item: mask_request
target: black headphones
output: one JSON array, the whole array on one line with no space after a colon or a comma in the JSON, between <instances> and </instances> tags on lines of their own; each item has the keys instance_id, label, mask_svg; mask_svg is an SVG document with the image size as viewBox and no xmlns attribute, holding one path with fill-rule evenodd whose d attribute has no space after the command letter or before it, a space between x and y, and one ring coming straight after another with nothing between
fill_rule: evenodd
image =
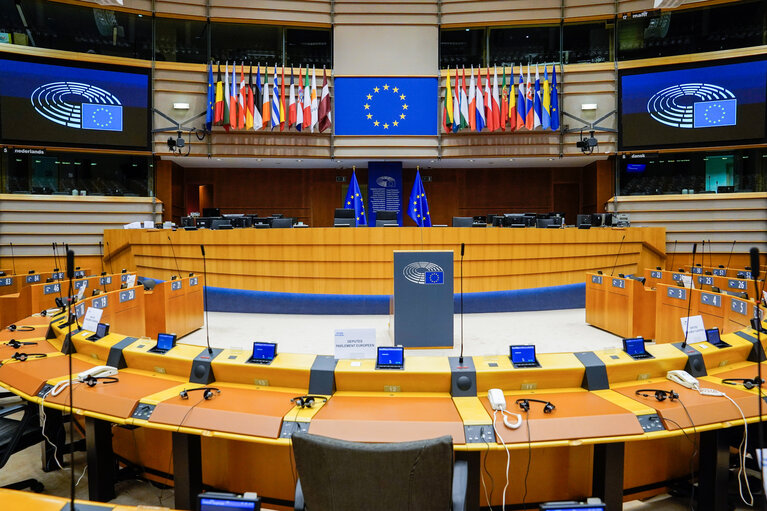
<instances>
[{"instance_id":1,"label":"black headphones","mask_svg":"<svg viewBox=\"0 0 767 511\"><path fill-rule=\"evenodd\" d=\"M36 345L39 343L35 342L26 342L18 341L14 339L12 339L5 343L4 344L13 348L16 349L20 348L22 346L32 345Z\"/></svg>"},{"instance_id":2,"label":"black headphones","mask_svg":"<svg viewBox=\"0 0 767 511\"><path fill-rule=\"evenodd\" d=\"M213 387L198 387L196 388L187 389L180 391L179 396L183 399L189 399L188 392L197 391L203 391L203 398L208 401L214 397L214 393L219 394L221 393L220 389Z\"/></svg>"},{"instance_id":3,"label":"black headphones","mask_svg":"<svg viewBox=\"0 0 767 511\"><path fill-rule=\"evenodd\" d=\"M12 359L22 362L26 361L29 357L36 358L43 358L47 357L47 354L41 353L27 353L17 352L12 355Z\"/></svg>"},{"instance_id":4,"label":"black headphones","mask_svg":"<svg viewBox=\"0 0 767 511\"><path fill-rule=\"evenodd\" d=\"M8 330L12 332L17 331L34 331L35 329L34 327L30 326L18 326L14 324L12 324L7 327Z\"/></svg>"},{"instance_id":5,"label":"black headphones","mask_svg":"<svg viewBox=\"0 0 767 511\"><path fill-rule=\"evenodd\" d=\"M515 402L523 411L528 412L530 409L530 402L542 403L544 405L543 410L544 413L549 414L553 412L556 408L554 404L550 402L542 400L525 398L521 398L516 400Z\"/></svg>"},{"instance_id":6,"label":"black headphones","mask_svg":"<svg viewBox=\"0 0 767 511\"><path fill-rule=\"evenodd\" d=\"M115 383L119 382L119 378L112 376L106 376L96 377L89 375L82 381L90 387L94 387L99 381L104 384Z\"/></svg>"},{"instance_id":7,"label":"black headphones","mask_svg":"<svg viewBox=\"0 0 767 511\"><path fill-rule=\"evenodd\" d=\"M312 408L315 401L321 399L323 403L327 402L328 398L322 396L312 395L305 395L303 396L298 396L290 400L290 402L301 408Z\"/></svg>"},{"instance_id":8,"label":"black headphones","mask_svg":"<svg viewBox=\"0 0 767 511\"><path fill-rule=\"evenodd\" d=\"M745 378L727 378L722 380L722 384L734 385L741 384L747 389L751 389L759 385L760 383L758 376L751 379ZM762 384L766 383L762 378L761 383Z\"/></svg>"},{"instance_id":9,"label":"black headphones","mask_svg":"<svg viewBox=\"0 0 767 511\"><path fill-rule=\"evenodd\" d=\"M649 389L640 389L635 392L635 394L644 397L655 397L656 400L660 402L668 398L671 402L679 398L679 394L673 390ZM649 392L653 393L655 394L646 394Z\"/></svg>"}]
</instances>

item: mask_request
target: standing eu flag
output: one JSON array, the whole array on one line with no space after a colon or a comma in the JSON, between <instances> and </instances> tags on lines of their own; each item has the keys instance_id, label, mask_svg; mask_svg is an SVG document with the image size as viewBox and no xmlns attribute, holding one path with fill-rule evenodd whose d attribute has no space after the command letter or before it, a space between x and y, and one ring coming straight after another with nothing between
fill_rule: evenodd
<instances>
[{"instance_id":1,"label":"standing eu flag","mask_svg":"<svg viewBox=\"0 0 767 511\"><path fill-rule=\"evenodd\" d=\"M426 196L419 170L417 170L415 181L411 193L408 205L407 213L416 223L420 227L431 227L432 225Z\"/></svg>"},{"instance_id":2,"label":"standing eu flag","mask_svg":"<svg viewBox=\"0 0 767 511\"><path fill-rule=\"evenodd\" d=\"M550 97L551 107L551 120L550 124L551 130L555 131L559 129L560 123L559 111L558 106L558 94L556 76L556 67L554 64L552 72L551 99Z\"/></svg>"},{"instance_id":3,"label":"standing eu flag","mask_svg":"<svg viewBox=\"0 0 767 511\"><path fill-rule=\"evenodd\" d=\"M206 130L210 132L212 128L213 122L215 103L215 86L213 78L212 60L208 66L208 87L207 96L208 102L206 114Z\"/></svg>"},{"instance_id":4,"label":"standing eu flag","mask_svg":"<svg viewBox=\"0 0 767 511\"><path fill-rule=\"evenodd\" d=\"M356 226L366 226L367 224L365 216L364 205L363 199L361 193L356 176L356 171L353 171L352 179L351 179L344 204L344 208L349 209L354 209L355 215Z\"/></svg>"}]
</instances>

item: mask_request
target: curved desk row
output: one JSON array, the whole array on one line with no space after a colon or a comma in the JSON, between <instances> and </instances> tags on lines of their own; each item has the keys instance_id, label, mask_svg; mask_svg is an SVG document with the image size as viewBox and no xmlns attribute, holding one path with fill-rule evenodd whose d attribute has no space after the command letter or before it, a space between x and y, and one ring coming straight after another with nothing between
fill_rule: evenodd
<instances>
[{"instance_id":1,"label":"curved desk row","mask_svg":"<svg viewBox=\"0 0 767 511\"><path fill-rule=\"evenodd\" d=\"M232 491L256 490L271 505L290 505L295 479L289 436L297 430L363 442L391 442L451 435L457 456L468 459L472 468L473 508L486 503L478 480L486 474L479 468L484 464L496 483L491 491L490 503L500 504L506 457L502 439L510 449L513 468L507 502L521 502L529 447L533 451L527 503L595 495L603 497L612 509L619 508L624 494L636 498L657 492L670 480L687 476L693 447L687 436L700 435L702 460L721 449L727 430L742 424L740 412L723 398L706 397L665 379L668 369L686 369L699 377L705 386L726 391L742 408L749 422L758 421L756 391L722 384L722 377L755 377L756 331L746 329L723 336L731 347L719 349L705 342L685 349L669 344L647 346L652 359L636 361L621 351L539 354L540 368L515 369L506 356L467 357L460 366L455 358L411 356L401 371L376 370L372 360L336 360L327 356L280 353L270 365L248 363L249 354L240 350L216 349L180 344L164 354L153 353L154 340L113 334L94 342L86 339L90 332L72 332L74 373L105 363L119 368L118 383L89 385L74 383L74 414L85 419L89 452L97 453L89 482L92 500L107 500L114 495L113 450L121 460L141 466L162 481L174 474L177 508L189 509L202 484ZM51 395L48 389L68 377L68 360L61 352L69 329L63 314L52 318L31 317L22 322L35 330L0 333L0 343L12 338L38 342L26 351L48 355L21 361L10 358L17 350L0 345L0 385L33 402L64 412L69 407L68 392ZM552 414L533 402L523 427L512 431L498 421L497 436L493 430L493 412L486 397L488 388L502 388L511 411L518 399L540 399L556 405ZM700 464L703 508L717 502L710 496L725 484L715 466ZM681 399L671 402L635 394L646 387L677 391ZM298 408L291 398L309 393L324 396L311 408ZM205 399L202 391L188 390L209 384L221 391ZM118 300L109 300L109 307L120 305Z\"/></svg>"},{"instance_id":2,"label":"curved desk row","mask_svg":"<svg viewBox=\"0 0 767 511\"><path fill-rule=\"evenodd\" d=\"M4 509L16 510L29 509L36 511L65 511L69 509L69 500L64 498L26 492L4 489L0 488L0 502L2 502ZM75 509L86 509L89 511L139 511L147 508L126 505L104 504L93 502L84 501L79 499L75 501ZM154 509L171 511L167 508L151 508Z\"/></svg>"}]
</instances>

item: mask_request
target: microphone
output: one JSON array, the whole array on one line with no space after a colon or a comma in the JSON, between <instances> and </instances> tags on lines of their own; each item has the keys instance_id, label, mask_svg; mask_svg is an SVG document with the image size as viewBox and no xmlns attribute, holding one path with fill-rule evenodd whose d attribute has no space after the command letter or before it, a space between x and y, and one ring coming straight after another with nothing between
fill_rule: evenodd
<instances>
[{"instance_id":1,"label":"microphone","mask_svg":"<svg viewBox=\"0 0 767 511\"><path fill-rule=\"evenodd\" d=\"M12 262L13 268L13 274L16 275L15 258L13 248L13 243L10 243L10 249Z\"/></svg>"},{"instance_id":2,"label":"microphone","mask_svg":"<svg viewBox=\"0 0 767 511\"><path fill-rule=\"evenodd\" d=\"M56 273L58 273L60 268L57 251L57 247L56 242L52 242L52 245L54 257L54 263L56 267L54 271ZM59 299L63 301L62 294L62 287L63 286L59 285ZM57 277L54 281L62 280L58 278Z\"/></svg>"},{"instance_id":3,"label":"microphone","mask_svg":"<svg viewBox=\"0 0 767 511\"><path fill-rule=\"evenodd\" d=\"M175 264L177 268L177 273L180 280L181 276L181 275L177 259L175 255L175 253L173 245L170 236L167 236L171 249ZM204 252L203 255L204 257Z\"/></svg>"},{"instance_id":4,"label":"microphone","mask_svg":"<svg viewBox=\"0 0 767 511\"><path fill-rule=\"evenodd\" d=\"M671 271L674 271L675 265L674 267L674 262L677 246L677 241L679 240L674 240L674 250L672 254L672 258L670 268L671 266Z\"/></svg>"},{"instance_id":5,"label":"microphone","mask_svg":"<svg viewBox=\"0 0 767 511\"><path fill-rule=\"evenodd\" d=\"M66 266L67 278L71 281L74 277L75 268L74 257L74 251L68 248L66 254L67 257L66 262Z\"/></svg>"},{"instance_id":6,"label":"microphone","mask_svg":"<svg viewBox=\"0 0 767 511\"><path fill-rule=\"evenodd\" d=\"M459 364L462 365L464 360L463 353L464 342L463 305L463 261L465 250L465 243L461 243L461 250L460 254L461 258L460 263L460 326L461 330L460 347Z\"/></svg>"},{"instance_id":7,"label":"microphone","mask_svg":"<svg viewBox=\"0 0 767 511\"><path fill-rule=\"evenodd\" d=\"M687 344L687 340L689 331L689 325L692 296L692 291L694 287L692 280L693 278L692 273L690 277L691 281L691 286L689 290L688 304L687 315L687 321L685 329L685 335L684 340L681 346L682 350L686 349ZM694 269L696 250L697 252L697 243L693 243L692 262L692 266Z\"/></svg>"},{"instance_id":8,"label":"microphone","mask_svg":"<svg viewBox=\"0 0 767 511\"><path fill-rule=\"evenodd\" d=\"M737 240L733 240L731 248L731 251L729 255L728 260L726 267L727 270L729 270L730 266L731 259L736 241Z\"/></svg>"},{"instance_id":9,"label":"microphone","mask_svg":"<svg viewBox=\"0 0 767 511\"><path fill-rule=\"evenodd\" d=\"M102 277L105 273L104 268L103 257L103 245L102 241L99 241L100 256L101 270ZM106 291L106 285L102 279L102 285L104 293L108 292Z\"/></svg>"},{"instance_id":10,"label":"microphone","mask_svg":"<svg viewBox=\"0 0 767 511\"><path fill-rule=\"evenodd\" d=\"M624 233L620 243L618 253L617 251L615 263L611 272L612 277L617 266L619 256L622 248L622 245L625 239L626 235L625 233Z\"/></svg>"},{"instance_id":11,"label":"microphone","mask_svg":"<svg viewBox=\"0 0 767 511\"><path fill-rule=\"evenodd\" d=\"M109 261L110 267L110 274L114 274L112 263L111 251L109 242L108 241L106 242L107 254L110 259Z\"/></svg>"},{"instance_id":12,"label":"microphone","mask_svg":"<svg viewBox=\"0 0 767 511\"><path fill-rule=\"evenodd\" d=\"M203 259L203 274L204 282L203 287L204 305L205 315L206 337L206 341L208 353L212 356L213 351L210 345L209 334L208 305L207 307L207 278L206 265L205 250L204 245L200 245L201 250L201 254Z\"/></svg>"}]
</instances>

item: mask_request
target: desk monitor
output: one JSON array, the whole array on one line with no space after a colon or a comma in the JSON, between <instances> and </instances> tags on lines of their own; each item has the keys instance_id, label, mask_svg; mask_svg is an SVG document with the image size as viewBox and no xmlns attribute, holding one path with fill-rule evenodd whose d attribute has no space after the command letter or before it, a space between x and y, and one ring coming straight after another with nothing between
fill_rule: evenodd
<instances>
[{"instance_id":1,"label":"desk monitor","mask_svg":"<svg viewBox=\"0 0 767 511\"><path fill-rule=\"evenodd\" d=\"M636 337L634 338L629 338L623 339L623 349L629 356L636 360L655 358L645 350L645 340L641 337Z\"/></svg>"},{"instance_id":2,"label":"desk monitor","mask_svg":"<svg viewBox=\"0 0 767 511\"><path fill-rule=\"evenodd\" d=\"M396 347L378 347L377 350L376 369L404 369L404 348L398 346Z\"/></svg>"},{"instance_id":3,"label":"desk monitor","mask_svg":"<svg viewBox=\"0 0 767 511\"><path fill-rule=\"evenodd\" d=\"M254 342L252 354L248 362L268 365L273 361L277 353L277 343L261 342Z\"/></svg>"},{"instance_id":4,"label":"desk monitor","mask_svg":"<svg viewBox=\"0 0 767 511\"><path fill-rule=\"evenodd\" d=\"M597 499L588 499L591 500L597 500L598 502L589 503L589 502L564 501L558 502L549 502L541 503L539 507L540 511L605 511L606 505Z\"/></svg>"},{"instance_id":5,"label":"desk monitor","mask_svg":"<svg viewBox=\"0 0 767 511\"><path fill-rule=\"evenodd\" d=\"M163 333L159 333L157 339L157 343L155 347L149 350L150 352L164 354L175 346L177 338L177 334Z\"/></svg>"},{"instance_id":6,"label":"desk monitor","mask_svg":"<svg viewBox=\"0 0 767 511\"><path fill-rule=\"evenodd\" d=\"M106 323L98 323L97 328L95 334L88 337L87 336L87 340L95 341L100 339L108 335L109 331L110 325Z\"/></svg>"},{"instance_id":7,"label":"desk monitor","mask_svg":"<svg viewBox=\"0 0 767 511\"><path fill-rule=\"evenodd\" d=\"M541 367L537 360L535 349L535 345L510 345L510 358L514 368L534 368Z\"/></svg>"},{"instance_id":8,"label":"desk monitor","mask_svg":"<svg viewBox=\"0 0 767 511\"><path fill-rule=\"evenodd\" d=\"M706 336L706 340L711 344L721 349L722 348L730 347L729 344L721 340L720 333L718 328L705 329Z\"/></svg>"},{"instance_id":9,"label":"desk monitor","mask_svg":"<svg viewBox=\"0 0 767 511\"><path fill-rule=\"evenodd\" d=\"M200 511L259 511L261 508L259 496L251 498L246 495L241 497L235 494L212 492L198 494L198 505L197 509Z\"/></svg>"}]
</instances>

